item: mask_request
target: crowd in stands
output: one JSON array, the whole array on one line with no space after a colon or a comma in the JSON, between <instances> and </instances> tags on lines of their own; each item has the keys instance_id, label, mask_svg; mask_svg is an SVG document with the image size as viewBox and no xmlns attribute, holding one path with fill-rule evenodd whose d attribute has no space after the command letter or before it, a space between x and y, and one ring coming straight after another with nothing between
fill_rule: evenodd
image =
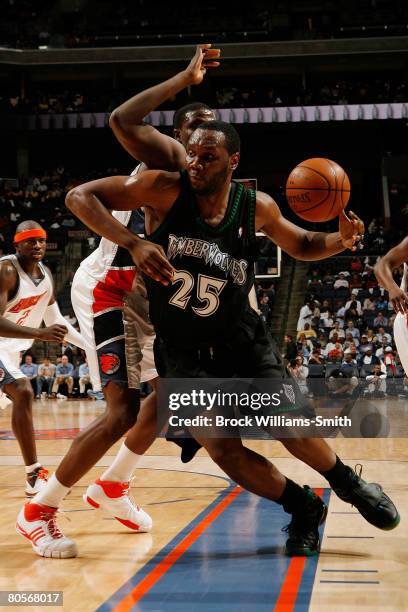
<instances>
[{"instance_id":1,"label":"crowd in stands","mask_svg":"<svg viewBox=\"0 0 408 612\"><path fill-rule=\"evenodd\" d=\"M299 314L296 338L285 336L285 355L291 369L306 393L311 392L308 383L311 378L326 379L329 395L343 397L352 396L360 381L364 381L365 392L381 398L391 390L390 379L400 381L400 385L391 387L405 393L408 389L408 381L405 377L396 349L393 336L393 323L396 315L390 302L386 291L379 286L373 270L376 257L338 257L311 265L308 274L307 298ZM396 283L400 283L403 268L395 272Z\"/></svg>"},{"instance_id":2,"label":"crowd in stands","mask_svg":"<svg viewBox=\"0 0 408 612\"><path fill-rule=\"evenodd\" d=\"M254 0L250 3L240 0L234 0L233 9L229 3L219 3L212 0L199 4L183 0L170 5L164 0L156 0L150 3L143 0L123 0L116 6L108 0L84 0L80 2L59 3L55 0L44 0L40 3L33 0L5 0L0 31L0 45L21 48L36 48L40 46L69 47L114 46L125 46L131 44L173 44L177 42L189 42L200 34L212 34L212 40L220 41L249 40L289 40L318 39L358 36L389 36L404 33L404 27L408 22L408 10L404 0L356 0L351 11L348 0L316 0L312 2L293 0L288 4L275 0Z\"/></svg>"},{"instance_id":3,"label":"crowd in stands","mask_svg":"<svg viewBox=\"0 0 408 612\"><path fill-rule=\"evenodd\" d=\"M391 75L385 79L367 75L367 77L354 80L327 80L323 77L320 81L303 86L298 83L289 84L282 82L278 84L258 78L234 80L223 79L223 87L219 86L218 81L209 79L205 90L192 89L188 91L184 91L162 105L162 109L173 110L198 99L215 108L237 108L325 105L408 102L408 90L405 79ZM130 89L124 88L111 91L106 88L106 84L100 85L96 81L92 88L87 91L80 91L65 89L58 91L37 91L20 96L16 92L0 94L0 113L18 115L43 114L110 112L119 104L133 95L135 91L145 89L149 84L143 83Z\"/></svg>"},{"instance_id":4,"label":"crowd in stands","mask_svg":"<svg viewBox=\"0 0 408 612\"><path fill-rule=\"evenodd\" d=\"M37 364L35 345L24 354L20 368L23 373L30 379L34 394L36 399L64 399L85 398L102 400L103 392L93 390L86 358L84 352L64 341L54 362L47 356ZM76 322L76 318L68 315L67 320Z\"/></svg>"},{"instance_id":5,"label":"crowd in stands","mask_svg":"<svg viewBox=\"0 0 408 612\"><path fill-rule=\"evenodd\" d=\"M13 237L17 224L24 220L29 219L37 221L48 231L48 242L58 242L60 247L65 245L68 240L68 230L84 229L80 221L65 208L65 196L70 189L79 184L98 177L124 173L129 173L129 169L108 168L100 172L94 171L81 174L68 171L61 165L51 170L44 171L27 178L8 180L0 180L0 256L13 251ZM92 235L89 239L91 248L96 242Z\"/></svg>"}]
</instances>

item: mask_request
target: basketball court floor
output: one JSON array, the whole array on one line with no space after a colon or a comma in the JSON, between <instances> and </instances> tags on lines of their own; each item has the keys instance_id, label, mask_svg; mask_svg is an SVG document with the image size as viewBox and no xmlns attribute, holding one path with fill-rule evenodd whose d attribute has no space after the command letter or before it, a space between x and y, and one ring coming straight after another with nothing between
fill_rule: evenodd
<instances>
[{"instance_id":1,"label":"basketball court floor","mask_svg":"<svg viewBox=\"0 0 408 612\"><path fill-rule=\"evenodd\" d=\"M150 534L133 534L116 521L84 505L82 498L85 488L111 461L120 443L74 488L63 505L59 523L63 530L79 544L79 558L66 560L46 559L34 555L29 543L16 534L14 527L16 516L23 502L24 474L21 457L10 427L10 408L0 411L0 488L2 519L0 530L1 564L0 590L37 591L64 591L64 610L87 611L130 610L158 612L217 611L292 611L408 610L408 445L406 439L346 439L340 437L330 442L343 459L352 465L362 462L364 479L381 482L399 508L402 523L392 532L383 532L367 524L355 510L332 495L322 477L291 457L278 442L254 441L246 443L268 457L286 474L301 483L308 483L329 502L329 515L322 531L322 550L319 557L289 559L283 553L286 534L282 530L289 518L280 507L241 490L202 451L187 465L180 463L177 446L162 440L156 441L138 467L132 488L134 497L152 516L155 526ZM35 402L35 420L39 457L52 473L79 429L85 426L104 409L104 402L46 400Z\"/></svg>"}]
</instances>

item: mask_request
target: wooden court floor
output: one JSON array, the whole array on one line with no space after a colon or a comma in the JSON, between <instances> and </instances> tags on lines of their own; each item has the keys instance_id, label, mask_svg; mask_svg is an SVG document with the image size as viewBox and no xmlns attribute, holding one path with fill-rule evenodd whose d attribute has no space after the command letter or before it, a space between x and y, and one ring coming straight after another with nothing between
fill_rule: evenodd
<instances>
[{"instance_id":1,"label":"wooden court floor","mask_svg":"<svg viewBox=\"0 0 408 612\"><path fill-rule=\"evenodd\" d=\"M0 411L0 499L2 520L0 528L1 565L0 590L63 590L65 610L142 610L169 611L278 610L331 610L335 612L346 610L408 610L408 439L335 439L329 441L341 457L351 465L363 463L363 478L381 483L399 508L402 523L392 532L383 532L367 524L355 510L331 495L328 518L324 529L322 551L317 561L290 561L281 554L284 536L279 529L288 521L278 508L236 488L202 450L187 466L180 463L177 446L162 440L156 441L141 462L133 482L133 496L152 516L155 526L150 534L135 534L98 511L86 507L81 499L85 487L109 464L119 445L113 448L86 477L81 480L64 503L59 523L63 530L79 544L79 558L67 560L42 559L34 554L29 543L16 534L14 526L16 516L23 502L24 473L18 447L10 432L10 408ZM35 420L40 460L53 472L76 432L103 410L103 402L43 400L35 403ZM250 441L247 445L268 457L287 475L302 484L307 483L320 491L328 485L321 476L291 457L278 442Z\"/></svg>"}]
</instances>

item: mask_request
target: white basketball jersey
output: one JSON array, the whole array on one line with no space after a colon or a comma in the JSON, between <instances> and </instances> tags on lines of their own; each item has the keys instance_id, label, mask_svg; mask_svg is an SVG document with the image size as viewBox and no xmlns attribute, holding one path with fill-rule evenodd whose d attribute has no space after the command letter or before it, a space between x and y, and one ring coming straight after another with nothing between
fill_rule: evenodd
<instances>
[{"instance_id":1,"label":"white basketball jersey","mask_svg":"<svg viewBox=\"0 0 408 612\"><path fill-rule=\"evenodd\" d=\"M403 268L403 274L400 287L405 293L407 291L408 271L408 267L406 263L404 263Z\"/></svg>"},{"instance_id":2,"label":"white basketball jersey","mask_svg":"<svg viewBox=\"0 0 408 612\"><path fill-rule=\"evenodd\" d=\"M88 257L81 262L80 267L86 271L93 279L100 281L104 281L108 270L131 269L136 269L130 257L124 258L130 260L124 262L120 252L123 251L118 245L102 237L98 246ZM112 211L112 216L127 228L130 225L131 217L135 217L138 213L135 211ZM130 175L135 176L141 167L140 163Z\"/></svg>"},{"instance_id":3,"label":"white basketball jersey","mask_svg":"<svg viewBox=\"0 0 408 612\"><path fill-rule=\"evenodd\" d=\"M18 325L36 328L40 327L44 316L45 311L53 295L53 285L49 274L41 263L38 264L43 275L43 279L36 279L37 283L23 270L18 261L17 255L8 255L0 258L0 263L7 260L12 263L18 274L18 287L16 295L7 304L6 309L2 316ZM34 339L21 339L0 337L0 350L4 350L13 353L26 350L32 345Z\"/></svg>"}]
</instances>

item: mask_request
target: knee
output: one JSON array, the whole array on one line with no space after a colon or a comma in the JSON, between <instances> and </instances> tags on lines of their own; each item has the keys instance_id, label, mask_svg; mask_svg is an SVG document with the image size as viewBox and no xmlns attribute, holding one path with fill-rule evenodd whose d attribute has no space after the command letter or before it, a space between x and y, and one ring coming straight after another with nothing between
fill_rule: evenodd
<instances>
[{"instance_id":1,"label":"knee","mask_svg":"<svg viewBox=\"0 0 408 612\"><path fill-rule=\"evenodd\" d=\"M221 467L226 468L230 466L235 466L239 465L242 460L245 453L245 448L240 444L236 444L232 445L228 444L216 444L211 445L211 448L207 449L211 457L215 463Z\"/></svg>"},{"instance_id":2,"label":"knee","mask_svg":"<svg viewBox=\"0 0 408 612\"><path fill-rule=\"evenodd\" d=\"M128 430L132 428L136 421L137 417L137 413L133 406L132 408L126 405L117 406L114 413L109 414L108 422L108 426L112 433L116 436L121 436L125 434Z\"/></svg>"},{"instance_id":3,"label":"knee","mask_svg":"<svg viewBox=\"0 0 408 612\"><path fill-rule=\"evenodd\" d=\"M20 382L19 380L16 388L16 392L13 395L13 401L23 404L23 407L30 408L33 397L33 391L29 380L23 380Z\"/></svg>"}]
</instances>

